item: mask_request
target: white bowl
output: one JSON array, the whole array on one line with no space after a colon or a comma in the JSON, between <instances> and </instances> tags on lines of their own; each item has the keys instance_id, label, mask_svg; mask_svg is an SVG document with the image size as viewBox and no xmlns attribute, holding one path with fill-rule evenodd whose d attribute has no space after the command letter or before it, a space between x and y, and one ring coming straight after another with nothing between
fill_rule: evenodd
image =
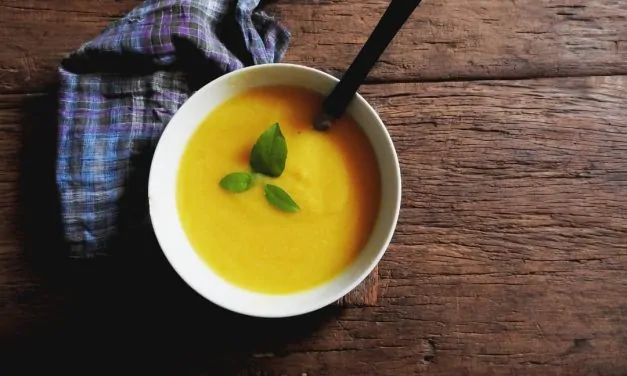
<instances>
[{"instance_id":1,"label":"white bowl","mask_svg":"<svg viewBox=\"0 0 627 376\"><path fill-rule=\"evenodd\" d=\"M199 294L215 304L235 312L256 317L285 317L303 314L314 311L332 303L347 294L361 283L379 262L388 247L397 223L401 197L401 180L399 164L393 143L384 125L374 109L359 94L353 99L347 111L365 131L375 151L381 173L382 185L380 211L369 241L356 260L339 275L321 286L307 291L285 295L271 295L247 291L226 281L212 271L195 252L187 238L180 221L176 203L176 182L180 159L192 134L210 112L228 98L255 87L278 84L291 85L310 89L323 94L329 93L338 80L332 76L312 68L290 64L268 64L244 68L225 75L207 84L188 99L172 118L159 140L152 162L148 188L151 221L159 243L168 261L184 281Z\"/></svg>"}]
</instances>

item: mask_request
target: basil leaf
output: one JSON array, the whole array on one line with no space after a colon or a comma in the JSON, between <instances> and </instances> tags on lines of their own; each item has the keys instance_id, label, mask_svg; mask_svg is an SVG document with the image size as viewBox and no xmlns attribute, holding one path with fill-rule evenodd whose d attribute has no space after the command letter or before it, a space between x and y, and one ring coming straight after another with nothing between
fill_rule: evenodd
<instances>
[{"instance_id":1,"label":"basil leaf","mask_svg":"<svg viewBox=\"0 0 627 376\"><path fill-rule=\"evenodd\" d=\"M274 206L279 209L286 212L297 212L300 210L299 206L295 203L288 193L281 188L277 186L269 184L264 185L264 191L266 199Z\"/></svg>"},{"instance_id":2,"label":"basil leaf","mask_svg":"<svg viewBox=\"0 0 627 376\"><path fill-rule=\"evenodd\" d=\"M247 190L252 186L253 180L252 175L248 173L240 172L235 172L227 175L220 180L219 185L226 190L231 192L238 193L243 192Z\"/></svg>"},{"instance_id":3,"label":"basil leaf","mask_svg":"<svg viewBox=\"0 0 627 376\"><path fill-rule=\"evenodd\" d=\"M261 134L251 151L250 158L250 164L253 170L271 177L278 177L283 173L287 156L287 145L278 123L276 123Z\"/></svg>"}]
</instances>

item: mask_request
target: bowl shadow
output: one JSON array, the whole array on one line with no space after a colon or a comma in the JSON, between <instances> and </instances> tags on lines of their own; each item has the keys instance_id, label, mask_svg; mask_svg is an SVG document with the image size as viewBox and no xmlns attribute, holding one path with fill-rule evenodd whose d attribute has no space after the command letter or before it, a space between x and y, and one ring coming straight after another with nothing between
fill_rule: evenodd
<instances>
[{"instance_id":1,"label":"bowl shadow","mask_svg":"<svg viewBox=\"0 0 627 376\"><path fill-rule=\"evenodd\" d=\"M210 303L188 287L169 264L161 252L151 227L141 221L147 217L147 181L151 155L149 146L134 162L135 167L127 183L127 195L120 205L120 223L125 225L113 244L109 257L90 260L69 260L67 246L63 241L58 194L55 183L55 172L57 121L57 85L43 87L44 94L27 98L22 105L22 122L23 134L20 173L20 231L23 235L25 261L34 269L44 293L52 297L43 301L55 307L27 306L27 310L51 312L56 317L41 317L39 322L25 323L24 328L10 338L0 340L0 375L29 374L41 371L61 371L65 374L110 374L137 371L147 374L166 374L181 375L202 372L219 375L236 375L248 369L255 353L286 353L291 345L304 339L341 312L338 306L330 306L310 314L286 319L261 319L235 314Z\"/></svg>"}]
</instances>

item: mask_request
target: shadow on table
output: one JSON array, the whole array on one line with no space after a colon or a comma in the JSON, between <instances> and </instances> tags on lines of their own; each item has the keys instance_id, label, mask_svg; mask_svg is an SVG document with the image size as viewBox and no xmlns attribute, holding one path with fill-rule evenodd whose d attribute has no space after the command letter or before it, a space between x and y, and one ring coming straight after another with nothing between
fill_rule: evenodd
<instances>
[{"instance_id":1,"label":"shadow on table","mask_svg":"<svg viewBox=\"0 0 627 376\"><path fill-rule=\"evenodd\" d=\"M55 317L38 316L43 322L30 323L13 338L4 339L0 345L0 375L29 374L39 370L61 371L65 374L126 374L134 370L144 374L171 374L182 375L195 372L229 376L250 367L251 355L256 352L281 354L290 345L309 335L337 313L338 308L330 307L312 314L291 319L265 320L233 314L206 301L187 286L172 269L159 249L151 229L138 230L121 238L115 252L116 256L106 260L70 261L62 240L58 199L54 181L56 138L56 87L47 87L45 95L26 100L23 106L23 124L24 134L21 173L21 197L22 229L28 263L36 269L44 293L56 296L42 301L59 306L38 306L38 302L25 302L26 309L52 312ZM145 195L145 190L139 188L134 194ZM146 173L138 175L140 181L147 177ZM131 181L136 186L141 186L141 182Z\"/></svg>"}]
</instances>

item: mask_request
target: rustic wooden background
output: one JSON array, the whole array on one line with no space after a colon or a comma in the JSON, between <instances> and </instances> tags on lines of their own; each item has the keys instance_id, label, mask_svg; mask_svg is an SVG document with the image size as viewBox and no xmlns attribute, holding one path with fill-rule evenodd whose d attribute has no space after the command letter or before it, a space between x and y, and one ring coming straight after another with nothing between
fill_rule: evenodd
<instances>
[{"instance_id":1,"label":"rustic wooden background","mask_svg":"<svg viewBox=\"0 0 627 376\"><path fill-rule=\"evenodd\" d=\"M379 267L381 289L376 306L363 308L330 307L310 315L281 321L256 320L232 315L208 305L185 287L158 256L143 258L121 267L68 265L40 256L55 253L54 209L50 186L54 153L54 72L60 59L137 4L138 0L0 0L0 343L0 375L26 375L41 369L83 374L254 375L627 375L627 77L627 2L620 0L425 0L382 59L361 91L380 113L397 145L404 181L404 197L399 225L393 243ZM277 0L268 9L289 26L294 36L286 61L309 65L339 76L357 52L385 8L386 0Z\"/></svg>"}]
</instances>

